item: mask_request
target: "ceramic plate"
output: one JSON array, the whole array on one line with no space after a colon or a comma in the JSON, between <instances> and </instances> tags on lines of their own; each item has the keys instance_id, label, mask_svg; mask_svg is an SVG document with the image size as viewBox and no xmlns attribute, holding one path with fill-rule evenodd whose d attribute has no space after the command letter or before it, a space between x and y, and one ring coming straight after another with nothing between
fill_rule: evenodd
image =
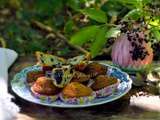
<instances>
[{"instance_id":1,"label":"ceramic plate","mask_svg":"<svg viewBox=\"0 0 160 120\"><path fill-rule=\"evenodd\" d=\"M132 81L127 73L122 72L121 70L115 67L113 67L107 64L101 63L107 67L108 67L108 70L106 74L110 76L113 76L119 79L120 80L120 84L118 86L117 90L110 95L106 97L98 98L96 98L92 101L85 104L69 104L65 103L59 99L53 102L49 102L45 101L42 99L38 99L33 96L26 81L27 73L31 71L41 70L42 68L39 66L34 66L28 67L24 69L19 73L16 74L14 78L11 82L11 86L13 91L20 97L30 102L38 104L52 107L69 108L75 108L86 107L98 105L104 104L115 100L118 99L126 94L130 90L132 85Z\"/></svg>"}]
</instances>

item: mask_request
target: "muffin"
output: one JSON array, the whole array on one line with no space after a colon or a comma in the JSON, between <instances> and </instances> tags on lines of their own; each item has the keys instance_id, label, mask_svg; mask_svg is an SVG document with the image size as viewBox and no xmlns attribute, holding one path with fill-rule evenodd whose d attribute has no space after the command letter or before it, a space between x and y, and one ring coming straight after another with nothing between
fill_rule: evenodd
<instances>
[{"instance_id":1,"label":"muffin","mask_svg":"<svg viewBox=\"0 0 160 120\"><path fill-rule=\"evenodd\" d=\"M53 83L51 79L46 77L39 77L33 85L32 87L34 91L40 94L47 95L53 95L57 94L58 90L58 89Z\"/></svg>"},{"instance_id":2,"label":"muffin","mask_svg":"<svg viewBox=\"0 0 160 120\"><path fill-rule=\"evenodd\" d=\"M54 68L52 71L51 77L55 86L61 88L62 88L68 84L71 80L73 76L73 71L72 71L70 66L68 65L66 66L64 66L60 68Z\"/></svg>"},{"instance_id":3,"label":"muffin","mask_svg":"<svg viewBox=\"0 0 160 120\"><path fill-rule=\"evenodd\" d=\"M57 56L51 54L47 54L42 52L37 51L36 53L37 61L38 59L38 64L42 66L51 66L51 67L59 64L62 65L60 64L65 64L66 62L66 60Z\"/></svg>"},{"instance_id":4,"label":"muffin","mask_svg":"<svg viewBox=\"0 0 160 120\"><path fill-rule=\"evenodd\" d=\"M58 97L57 93L58 94L60 90L60 89L55 86L54 85L51 79L46 77L39 77L36 81L32 86L31 89L32 93L35 97L40 99L44 101L49 101L47 102L55 101Z\"/></svg>"},{"instance_id":5,"label":"muffin","mask_svg":"<svg viewBox=\"0 0 160 120\"><path fill-rule=\"evenodd\" d=\"M87 102L92 101L95 97L95 95L93 91L90 87L84 86L83 84L76 82L72 82L70 83L65 87L64 88L62 91L62 95L61 93L60 97L64 102L72 104L83 104Z\"/></svg>"},{"instance_id":6,"label":"muffin","mask_svg":"<svg viewBox=\"0 0 160 120\"><path fill-rule=\"evenodd\" d=\"M44 71L30 71L32 72L28 72L27 75L27 81L29 85L32 85L37 79L38 78L46 75L42 72Z\"/></svg>"},{"instance_id":7,"label":"muffin","mask_svg":"<svg viewBox=\"0 0 160 120\"><path fill-rule=\"evenodd\" d=\"M100 75L96 77L94 82L91 87L93 90L99 90L103 88L116 83L117 81L117 79L113 77L109 77L104 75Z\"/></svg>"},{"instance_id":8,"label":"muffin","mask_svg":"<svg viewBox=\"0 0 160 120\"><path fill-rule=\"evenodd\" d=\"M79 63L75 65L74 64L74 69L77 71L83 72L87 66L87 62L85 61Z\"/></svg>"},{"instance_id":9,"label":"muffin","mask_svg":"<svg viewBox=\"0 0 160 120\"><path fill-rule=\"evenodd\" d=\"M77 82L72 82L66 86L62 91L63 96L64 96L68 98L78 97L77 98L79 97L90 96L92 93L93 92L91 88L85 86Z\"/></svg>"},{"instance_id":10,"label":"muffin","mask_svg":"<svg viewBox=\"0 0 160 120\"><path fill-rule=\"evenodd\" d=\"M91 78L93 78L99 75L105 75L107 71L107 68L104 66L98 63L94 62L91 63L90 62L84 70L84 73L88 74L88 76L89 74Z\"/></svg>"},{"instance_id":11,"label":"muffin","mask_svg":"<svg viewBox=\"0 0 160 120\"><path fill-rule=\"evenodd\" d=\"M85 74L86 73L78 72L80 71L76 71L75 70L74 75L71 81L74 82L80 82L80 83L88 81L90 78L90 76Z\"/></svg>"},{"instance_id":12,"label":"muffin","mask_svg":"<svg viewBox=\"0 0 160 120\"><path fill-rule=\"evenodd\" d=\"M119 84L119 82L116 78L103 75L100 75L96 77L94 82L91 86L91 87L95 92L97 97L104 97L109 95L113 93L117 88Z\"/></svg>"}]
</instances>

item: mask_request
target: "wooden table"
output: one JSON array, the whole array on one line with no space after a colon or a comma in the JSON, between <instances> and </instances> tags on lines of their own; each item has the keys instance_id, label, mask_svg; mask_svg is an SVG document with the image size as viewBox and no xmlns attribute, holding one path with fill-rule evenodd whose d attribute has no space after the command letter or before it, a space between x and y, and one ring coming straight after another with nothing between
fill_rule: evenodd
<instances>
[{"instance_id":1,"label":"wooden table","mask_svg":"<svg viewBox=\"0 0 160 120\"><path fill-rule=\"evenodd\" d=\"M134 95L138 92L141 91L145 91L145 88L141 87L137 88L138 87L133 87L131 91L126 95L120 99L113 102L98 106L86 108L76 109L69 109L55 108L47 107L28 102L15 95L11 90L9 85L9 90L15 97L15 103L21 108L21 112L18 116L18 120L131 120L135 119L142 120L160 120L160 113L158 112L147 111L140 109L139 108L130 106L130 96ZM26 56L24 57L20 57L12 67L10 70L9 78L12 79L14 75L22 69L28 66L32 65L36 63L36 61L33 56Z\"/></svg>"}]
</instances>

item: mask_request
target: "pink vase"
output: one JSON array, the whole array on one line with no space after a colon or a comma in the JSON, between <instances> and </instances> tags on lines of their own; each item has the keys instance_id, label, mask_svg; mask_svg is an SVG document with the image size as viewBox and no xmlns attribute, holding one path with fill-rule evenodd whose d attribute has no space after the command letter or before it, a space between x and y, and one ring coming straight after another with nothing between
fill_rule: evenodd
<instances>
[{"instance_id":1,"label":"pink vase","mask_svg":"<svg viewBox=\"0 0 160 120\"><path fill-rule=\"evenodd\" d=\"M133 41L132 43L130 39L129 41L127 34L121 34L117 39L113 45L112 49L111 58L112 56L112 61L113 63L118 65L124 68L128 67L133 68L135 68L143 66L151 63L153 59L153 51L151 47L150 47L148 43L143 40L141 43L137 43L142 47L143 47L147 54L144 58L143 55L141 58L138 58L134 59L133 54L133 50L135 55L135 53L137 54L141 54L141 51L140 53L136 52L134 48L135 48L133 44ZM138 40L140 38L144 38L144 37L143 33L140 33L138 34L139 38L138 38L137 37L137 41L141 41L139 40ZM141 59L142 57L143 57L143 59Z\"/></svg>"}]
</instances>

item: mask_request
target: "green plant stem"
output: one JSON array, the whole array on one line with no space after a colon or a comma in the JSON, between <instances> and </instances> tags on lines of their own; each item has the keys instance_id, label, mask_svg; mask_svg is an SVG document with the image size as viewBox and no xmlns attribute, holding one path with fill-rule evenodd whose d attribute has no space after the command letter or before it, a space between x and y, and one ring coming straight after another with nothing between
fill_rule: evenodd
<instances>
[{"instance_id":1,"label":"green plant stem","mask_svg":"<svg viewBox=\"0 0 160 120\"><path fill-rule=\"evenodd\" d=\"M6 48L6 44L5 40L1 37L0 38L0 42L3 48Z\"/></svg>"}]
</instances>

